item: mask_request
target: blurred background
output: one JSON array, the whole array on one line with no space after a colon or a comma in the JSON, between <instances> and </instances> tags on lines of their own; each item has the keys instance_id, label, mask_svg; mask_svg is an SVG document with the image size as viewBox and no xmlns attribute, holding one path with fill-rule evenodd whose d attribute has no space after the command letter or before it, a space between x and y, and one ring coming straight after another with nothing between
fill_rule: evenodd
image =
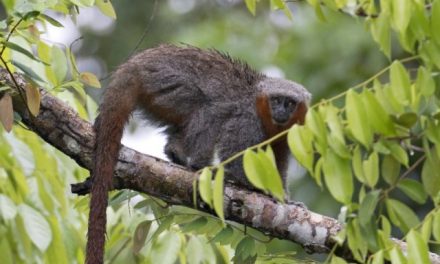
<instances>
[{"instance_id":1,"label":"blurred background","mask_svg":"<svg viewBox=\"0 0 440 264\"><path fill-rule=\"evenodd\" d=\"M296 2L288 3L293 15L292 21L281 11L270 11L268 2L257 5L257 13L254 17L247 9L243 1L229 0L178 0L156 1L134 0L129 1L115 0L113 2L117 15L117 21L102 15L98 9L81 9L76 25L71 19L61 21L66 28L50 28L47 38L54 42L71 46L76 55L80 71L90 71L97 75L105 86L111 72L135 52L164 43L183 43L205 48L214 48L246 61L256 69L269 75L290 79L305 85L313 95L313 103L325 98L329 98L363 81L384 67L388 63L361 22L357 23L345 13L326 13L327 24L319 21L310 7ZM293 180L290 186L294 199L304 202L310 209L332 217L337 217L340 208L326 192L319 192L318 187L309 177L299 175L290 175ZM164 158L163 147L165 140L160 131L145 124L136 122L136 117L125 133L123 143L142 152ZM101 90L88 90L98 102ZM321 195L310 197L309 193L321 193Z\"/></svg>"}]
</instances>

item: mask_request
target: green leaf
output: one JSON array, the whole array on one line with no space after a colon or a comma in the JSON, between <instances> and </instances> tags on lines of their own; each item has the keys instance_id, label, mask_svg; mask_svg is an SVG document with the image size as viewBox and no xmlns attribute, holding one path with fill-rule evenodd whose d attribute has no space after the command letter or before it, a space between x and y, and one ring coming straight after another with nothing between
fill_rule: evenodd
<instances>
[{"instance_id":1,"label":"green leaf","mask_svg":"<svg viewBox=\"0 0 440 264\"><path fill-rule=\"evenodd\" d=\"M87 72L83 72L80 74L80 78L82 82L90 86L97 88L101 88L101 85L98 79L93 73Z\"/></svg>"},{"instance_id":2,"label":"green leaf","mask_svg":"<svg viewBox=\"0 0 440 264\"><path fill-rule=\"evenodd\" d=\"M369 187L373 187L377 184L379 177L379 158L377 152L373 151L370 155L368 159L363 161L363 166L364 174L366 181L366 182Z\"/></svg>"},{"instance_id":3,"label":"green leaf","mask_svg":"<svg viewBox=\"0 0 440 264\"><path fill-rule=\"evenodd\" d=\"M327 144L327 130L324 121L322 117L318 111L314 109L309 109L309 110L306 115L306 120L305 124L313 134L316 139L316 141L314 142L317 149L321 154L325 153L326 150L328 145Z\"/></svg>"},{"instance_id":4,"label":"green leaf","mask_svg":"<svg viewBox=\"0 0 440 264\"><path fill-rule=\"evenodd\" d=\"M5 43L1 43L12 50L16 51L22 54L23 54L33 60L38 62L42 62L32 54L33 53L20 46L12 42L3 42Z\"/></svg>"},{"instance_id":5,"label":"green leaf","mask_svg":"<svg viewBox=\"0 0 440 264\"><path fill-rule=\"evenodd\" d=\"M263 177L262 175L264 172L264 167L259 161L257 154L251 150L247 149L244 154L243 159L243 164L245 173L247 177L247 178L251 184L260 189L264 189Z\"/></svg>"},{"instance_id":6,"label":"green leaf","mask_svg":"<svg viewBox=\"0 0 440 264\"><path fill-rule=\"evenodd\" d=\"M137 255L145 244L146 239L151 227L152 221L148 220L147 220L140 223L139 223L134 232L133 237L133 253Z\"/></svg>"},{"instance_id":7,"label":"green leaf","mask_svg":"<svg viewBox=\"0 0 440 264\"><path fill-rule=\"evenodd\" d=\"M283 201L285 196L284 193L283 183L282 182L281 177L277 169L276 164L274 164L269 156L265 152L260 149L257 154L259 161L259 163L263 166L264 170L261 175L263 184L265 189L271 193L274 197L280 201Z\"/></svg>"},{"instance_id":8,"label":"green leaf","mask_svg":"<svg viewBox=\"0 0 440 264\"><path fill-rule=\"evenodd\" d=\"M314 158L313 147L313 135L307 126L294 125L289 131L287 139L288 139L288 144L294 156L302 166L304 166L309 172L313 172L313 162Z\"/></svg>"},{"instance_id":9,"label":"green leaf","mask_svg":"<svg viewBox=\"0 0 440 264\"><path fill-rule=\"evenodd\" d=\"M255 255L256 255L255 241L251 238L247 236L246 236L238 243L235 253L240 256L242 260L244 260Z\"/></svg>"},{"instance_id":10,"label":"green leaf","mask_svg":"<svg viewBox=\"0 0 440 264\"><path fill-rule=\"evenodd\" d=\"M435 197L439 194L440 190L440 171L438 167L440 163L440 161L439 157L437 153L433 148L431 151L430 149L430 154L425 161L423 165L421 176L422 182L425 190L431 197Z\"/></svg>"},{"instance_id":11,"label":"green leaf","mask_svg":"<svg viewBox=\"0 0 440 264\"><path fill-rule=\"evenodd\" d=\"M384 135L391 136L396 135L396 130L389 114L385 110L371 91L365 88L363 95L364 105L369 105L368 110L369 120L374 129L380 133Z\"/></svg>"},{"instance_id":12,"label":"green leaf","mask_svg":"<svg viewBox=\"0 0 440 264\"><path fill-rule=\"evenodd\" d=\"M362 152L360 146L358 145L357 144L353 151L352 164L354 173L357 179L362 183L366 183L366 179L364 173L362 156Z\"/></svg>"},{"instance_id":13,"label":"green leaf","mask_svg":"<svg viewBox=\"0 0 440 264\"><path fill-rule=\"evenodd\" d=\"M221 245L226 245L230 244L233 237L233 230L229 225L224 228L218 233L217 233L211 241L213 243L218 243Z\"/></svg>"},{"instance_id":14,"label":"green leaf","mask_svg":"<svg viewBox=\"0 0 440 264\"><path fill-rule=\"evenodd\" d=\"M408 257L408 262L411 263L430 263L430 261L428 253L429 250L427 244L423 239L420 233L414 230L411 230L407 235Z\"/></svg>"},{"instance_id":15,"label":"green leaf","mask_svg":"<svg viewBox=\"0 0 440 264\"><path fill-rule=\"evenodd\" d=\"M433 1L431 11L431 21L430 27L431 25L431 33L433 40L437 43L435 44L440 45L440 34L439 30L440 26L440 2L438 1Z\"/></svg>"},{"instance_id":16,"label":"green leaf","mask_svg":"<svg viewBox=\"0 0 440 264\"><path fill-rule=\"evenodd\" d=\"M308 3L314 7L315 13L319 20L323 22L327 21L323 13L321 6L321 2L318 0L307 0Z\"/></svg>"},{"instance_id":17,"label":"green leaf","mask_svg":"<svg viewBox=\"0 0 440 264\"><path fill-rule=\"evenodd\" d=\"M390 79L391 89L394 95L402 104L407 105L411 102L411 98L410 79L408 74L405 68L401 62L396 60L392 64L390 70ZM408 1L402 1L405 2L410 2Z\"/></svg>"},{"instance_id":18,"label":"green leaf","mask_svg":"<svg viewBox=\"0 0 440 264\"><path fill-rule=\"evenodd\" d=\"M64 263L68 258L67 251L67 247L65 247L69 244L66 245L63 240L62 228L60 225L63 223L59 221L55 215L51 215L53 216L49 216L49 221L51 228L53 236L52 242L51 242L47 251L46 252L47 259L47 263Z\"/></svg>"},{"instance_id":19,"label":"green leaf","mask_svg":"<svg viewBox=\"0 0 440 264\"><path fill-rule=\"evenodd\" d=\"M371 129L369 125L369 119L363 104L361 96L352 90L349 90L346 95L346 114L348 123L348 127L355 138L357 140L361 143L367 148L369 148L372 142L373 136Z\"/></svg>"},{"instance_id":20,"label":"green leaf","mask_svg":"<svg viewBox=\"0 0 440 264\"><path fill-rule=\"evenodd\" d=\"M397 187L413 200L420 204L424 204L428 196L424 189L423 185L419 182L415 180L411 179L403 179L398 183Z\"/></svg>"},{"instance_id":21,"label":"green leaf","mask_svg":"<svg viewBox=\"0 0 440 264\"><path fill-rule=\"evenodd\" d=\"M187 232L197 231L204 227L208 224L206 217L199 217L189 223L186 224L181 227L182 232L189 233Z\"/></svg>"},{"instance_id":22,"label":"green leaf","mask_svg":"<svg viewBox=\"0 0 440 264\"><path fill-rule=\"evenodd\" d=\"M328 105L325 107L320 108L320 112L323 112L324 117L325 115L325 119L326 125L331 129L329 130L334 134L334 138L338 139L340 142L345 144L345 142L342 124L341 123L341 119L338 114L339 110L339 109L332 105Z\"/></svg>"},{"instance_id":23,"label":"green leaf","mask_svg":"<svg viewBox=\"0 0 440 264\"><path fill-rule=\"evenodd\" d=\"M434 80L431 75L431 72L424 67L422 66L418 68L418 69L416 85L417 90L418 90L426 97L430 97L435 91L435 84ZM437 5L440 7L440 4ZM440 22L440 17L439 20Z\"/></svg>"},{"instance_id":24,"label":"green leaf","mask_svg":"<svg viewBox=\"0 0 440 264\"><path fill-rule=\"evenodd\" d=\"M397 226L404 232L408 232L411 228L415 227L419 222L419 220L417 216L408 206L397 200L391 199L387 199L386 202L387 211L391 221Z\"/></svg>"},{"instance_id":25,"label":"green leaf","mask_svg":"<svg viewBox=\"0 0 440 264\"><path fill-rule=\"evenodd\" d=\"M202 172L199 178L199 182L198 186L200 195L203 201L209 205L211 208L212 206L212 199L213 195L212 184L212 171L208 168L205 167Z\"/></svg>"},{"instance_id":26,"label":"green leaf","mask_svg":"<svg viewBox=\"0 0 440 264\"><path fill-rule=\"evenodd\" d=\"M11 63L22 71L28 76L32 79L36 81L43 82L44 82L32 69L25 65L17 61L13 60L12 59Z\"/></svg>"},{"instance_id":27,"label":"green leaf","mask_svg":"<svg viewBox=\"0 0 440 264\"><path fill-rule=\"evenodd\" d=\"M251 14L255 16L256 14L256 0L245 0L245 3L248 9L251 13Z\"/></svg>"},{"instance_id":28,"label":"green leaf","mask_svg":"<svg viewBox=\"0 0 440 264\"><path fill-rule=\"evenodd\" d=\"M17 208L12 200L7 196L3 194L0 194L0 219L2 219L6 221L8 220L12 220L16 216L17 212Z\"/></svg>"},{"instance_id":29,"label":"green leaf","mask_svg":"<svg viewBox=\"0 0 440 264\"><path fill-rule=\"evenodd\" d=\"M375 254L372 255L372 261L368 263L375 264L383 264L384 262L384 251L382 250L377 251Z\"/></svg>"},{"instance_id":30,"label":"green leaf","mask_svg":"<svg viewBox=\"0 0 440 264\"><path fill-rule=\"evenodd\" d=\"M381 171L382 177L388 184L393 185L397 180L400 174L400 168L401 166L397 160L391 155L385 155L382 161L382 167Z\"/></svg>"},{"instance_id":31,"label":"green leaf","mask_svg":"<svg viewBox=\"0 0 440 264\"><path fill-rule=\"evenodd\" d=\"M373 38L379 45L384 54L388 57L386 58L391 58L391 39L389 18L389 14L385 13L386 12L381 12L377 18L371 20L370 29L371 27L371 33L373 37Z\"/></svg>"},{"instance_id":32,"label":"green leaf","mask_svg":"<svg viewBox=\"0 0 440 264\"><path fill-rule=\"evenodd\" d=\"M216 213L220 218L223 222L224 220L224 214L223 205L224 197L223 193L224 183L224 167L220 166L217 170L215 177L214 184L213 197L213 201L214 209Z\"/></svg>"},{"instance_id":33,"label":"green leaf","mask_svg":"<svg viewBox=\"0 0 440 264\"><path fill-rule=\"evenodd\" d=\"M437 210L437 212L435 212L432 224L432 233L436 241L440 241L440 210Z\"/></svg>"},{"instance_id":34,"label":"green leaf","mask_svg":"<svg viewBox=\"0 0 440 264\"><path fill-rule=\"evenodd\" d=\"M35 246L42 252L46 251L46 250L52 241L52 232L50 227L47 221L39 212L25 204L19 205L19 213L23 221L26 232L29 237Z\"/></svg>"},{"instance_id":35,"label":"green leaf","mask_svg":"<svg viewBox=\"0 0 440 264\"><path fill-rule=\"evenodd\" d=\"M351 199L353 192L353 182L350 164L349 160L341 158L332 151L328 150L326 155L324 158L323 168L324 176L325 181L328 188L333 197L338 201L342 203L347 204L351 203Z\"/></svg>"},{"instance_id":36,"label":"green leaf","mask_svg":"<svg viewBox=\"0 0 440 264\"><path fill-rule=\"evenodd\" d=\"M116 19L116 13L112 4L110 1L100 0L96 0L96 5L100 10L103 14L113 19Z\"/></svg>"},{"instance_id":37,"label":"green leaf","mask_svg":"<svg viewBox=\"0 0 440 264\"><path fill-rule=\"evenodd\" d=\"M396 245L390 250L389 249L389 254L391 262L391 263L402 264L406 264L407 262L405 258L402 253L401 249Z\"/></svg>"},{"instance_id":38,"label":"green leaf","mask_svg":"<svg viewBox=\"0 0 440 264\"><path fill-rule=\"evenodd\" d=\"M349 262L347 262L342 258L338 257L335 255L333 255L331 259L330 264L346 264Z\"/></svg>"},{"instance_id":39,"label":"green leaf","mask_svg":"<svg viewBox=\"0 0 440 264\"><path fill-rule=\"evenodd\" d=\"M408 167L408 163L409 161L407 152L405 151L401 145L396 142L392 141L389 141L385 143L387 147L391 152L391 155L399 162L406 167Z\"/></svg>"},{"instance_id":40,"label":"green leaf","mask_svg":"<svg viewBox=\"0 0 440 264\"><path fill-rule=\"evenodd\" d=\"M39 15L41 16L40 17L44 19L45 21L49 22L52 26L59 27L64 27L60 22L47 15L43 13Z\"/></svg>"},{"instance_id":41,"label":"green leaf","mask_svg":"<svg viewBox=\"0 0 440 264\"><path fill-rule=\"evenodd\" d=\"M413 2L411 1L391 0L392 7L392 11L391 16L393 23L399 33L404 34L409 24L411 18L412 12L412 6Z\"/></svg>"},{"instance_id":42,"label":"green leaf","mask_svg":"<svg viewBox=\"0 0 440 264\"><path fill-rule=\"evenodd\" d=\"M182 241L180 237L177 233L171 232L165 232L163 235L158 237L152 244L150 253L145 259L145 263L174 263L177 261L181 247Z\"/></svg>"},{"instance_id":43,"label":"green leaf","mask_svg":"<svg viewBox=\"0 0 440 264\"><path fill-rule=\"evenodd\" d=\"M407 128L412 128L416 123L418 119L418 117L416 113L411 112L407 112L397 116L393 116L393 120L398 124Z\"/></svg>"},{"instance_id":44,"label":"green leaf","mask_svg":"<svg viewBox=\"0 0 440 264\"><path fill-rule=\"evenodd\" d=\"M51 57L52 61L51 62L51 66L57 83L52 83L56 86L59 86L65 79L67 74L68 68L67 63L67 59L62 49L54 45L53 44L51 51Z\"/></svg>"},{"instance_id":45,"label":"green leaf","mask_svg":"<svg viewBox=\"0 0 440 264\"><path fill-rule=\"evenodd\" d=\"M362 201L359 208L359 223L363 226L367 226L370 221L374 219L374 212L376 208L377 204L379 200L380 191L378 190L374 190L376 191L369 192Z\"/></svg>"}]
</instances>

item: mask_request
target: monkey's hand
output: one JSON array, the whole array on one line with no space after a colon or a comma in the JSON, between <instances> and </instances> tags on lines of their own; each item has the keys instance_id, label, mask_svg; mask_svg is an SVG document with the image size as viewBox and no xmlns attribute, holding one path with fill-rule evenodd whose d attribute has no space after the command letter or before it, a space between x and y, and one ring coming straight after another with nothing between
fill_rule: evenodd
<instances>
[{"instance_id":1,"label":"monkey's hand","mask_svg":"<svg viewBox=\"0 0 440 264\"><path fill-rule=\"evenodd\" d=\"M89 194L92 184L92 179L93 178L89 177L83 182L74 184L71 184L71 192L81 196Z\"/></svg>"}]
</instances>

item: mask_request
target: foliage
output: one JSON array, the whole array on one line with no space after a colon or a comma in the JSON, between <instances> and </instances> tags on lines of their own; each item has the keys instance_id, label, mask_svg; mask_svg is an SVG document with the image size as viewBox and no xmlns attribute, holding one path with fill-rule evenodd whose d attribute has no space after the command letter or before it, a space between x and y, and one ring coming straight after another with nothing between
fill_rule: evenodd
<instances>
[{"instance_id":1,"label":"foliage","mask_svg":"<svg viewBox=\"0 0 440 264\"><path fill-rule=\"evenodd\" d=\"M329 17L349 15L362 22L389 61L389 65L372 77L332 98L320 101L311 107L304 126L295 126L280 136L287 135L290 149L297 159L321 188L326 189L342 206L340 218L347 226L337 239L347 243L356 261L378 263L388 259L392 262L426 263L428 249L435 250L440 238L440 177L438 167L440 156L440 135L438 73L440 63L440 0L380 0L307 0L320 20L330 24ZM100 88L100 82L94 74L79 70L71 47L48 42L41 37L48 25L59 27L64 26L53 17L51 11L75 17L81 8L95 6L110 18L117 18L110 1L98 0L45 1L3 0L7 18L0 22L0 66L11 72L23 72L32 85L19 88L0 85L0 120L4 129L0 137L0 236L0 252L5 263L48 262L58 263L83 262L85 244L87 200L70 196L67 183L84 179L87 173L26 129L16 125L10 134L13 122L20 124L19 116L14 116L11 95L18 93L34 116L39 113L39 93L37 87L42 87L69 102L85 118L91 117L96 106L83 86ZM228 263L233 255L235 263L272 262L290 263L294 254L289 245L281 249L275 240L270 240L259 232L188 209L174 206L170 207L150 197L140 197L134 192L122 191L112 196L108 213L108 236L106 257L110 262L209 263ZM244 166L251 182L280 200L285 196L280 185L279 175L274 166L272 151L265 142L244 153ZM205 169L198 185L203 201L213 206L222 220L223 170L220 165L213 179L211 169ZM297 19L286 1L270 0L271 10L280 9L289 19ZM265 1L245 0L244 4L252 14L258 17ZM408 244L407 261L399 248L388 239L392 236L403 237ZM347 263L342 259L329 254L330 263ZM406 52L407 58L397 59L402 49Z\"/></svg>"},{"instance_id":2,"label":"foliage","mask_svg":"<svg viewBox=\"0 0 440 264\"><path fill-rule=\"evenodd\" d=\"M440 1L326 1L308 1L314 8L318 18L325 21L324 8L364 17L366 25L375 40L388 58L392 58L392 41L394 37L405 51L413 56L398 60L394 59L389 66L366 81L333 98L322 101L312 106L307 115L305 126L293 126L288 133L289 145L294 155L321 187L328 189L333 197L343 205L346 211L342 218L347 226L339 237L347 241L354 258L360 262L382 263L385 259L400 264L403 256L399 248L389 240L390 236L402 234L408 243L408 263L428 263L428 246L438 245L439 239L433 218L438 218L440 198L439 172L435 169L440 157L440 133L438 77L440 46L438 26L440 22ZM423 205L433 204L427 213L417 215L406 203L408 199ZM334 103L339 97L345 100L344 107L337 108ZM255 1L246 1L250 12L255 13ZM388 74L387 81L381 81L380 76ZM333 258L332 262L345 263L340 259ZM391 232L394 228L400 232Z\"/></svg>"}]
</instances>

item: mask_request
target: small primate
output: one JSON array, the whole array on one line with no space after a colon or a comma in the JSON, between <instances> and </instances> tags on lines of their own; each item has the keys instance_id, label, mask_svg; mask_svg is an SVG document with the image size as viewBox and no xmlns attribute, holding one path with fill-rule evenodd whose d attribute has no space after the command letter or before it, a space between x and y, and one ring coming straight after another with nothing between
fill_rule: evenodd
<instances>
[{"instance_id":1,"label":"small primate","mask_svg":"<svg viewBox=\"0 0 440 264\"><path fill-rule=\"evenodd\" d=\"M124 127L133 111L140 110L148 120L160 126L164 126L168 141L165 147L165 153L171 161L195 170L211 165L216 158L223 160L236 153L267 139L297 123L303 123L310 95L305 88L294 82L282 79L268 77L250 68L247 64L215 50L204 50L189 46L161 45L155 48L148 49L132 57L115 72L103 98L95 124L96 138L91 194L86 261L89 264L103 263L106 219L106 209L108 202L108 192L112 187L113 172L117 159ZM244 174L240 158L226 166L226 179L247 187L251 187ZM272 144L274 151L277 165L285 181L287 166L288 150L285 138Z\"/></svg>"}]
</instances>

